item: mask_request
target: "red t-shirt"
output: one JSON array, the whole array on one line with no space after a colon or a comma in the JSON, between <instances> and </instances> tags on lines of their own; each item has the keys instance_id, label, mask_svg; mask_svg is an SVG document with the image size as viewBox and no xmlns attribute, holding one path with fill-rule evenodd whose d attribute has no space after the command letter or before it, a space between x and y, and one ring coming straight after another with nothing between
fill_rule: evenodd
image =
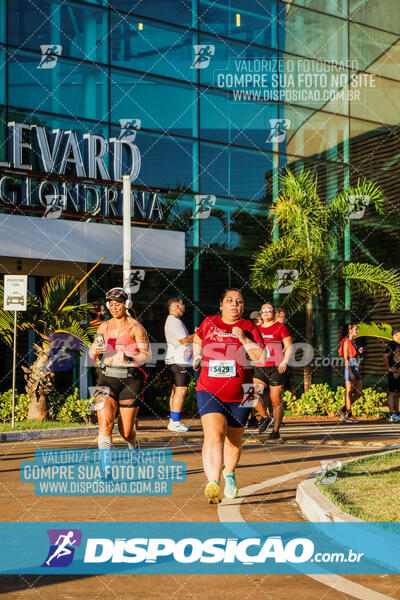
<instances>
[{"instance_id":1,"label":"red t-shirt","mask_svg":"<svg viewBox=\"0 0 400 600\"><path fill-rule=\"evenodd\" d=\"M233 327L240 327L248 338L263 347L263 342L258 328L249 320L241 319L232 324L225 323L220 316L211 316L205 318L196 333L202 341L203 353L201 370L197 385L197 391L207 391L213 394L223 402L241 402L244 398L243 384L252 384L252 374L251 363L241 342L232 333Z\"/></svg>"},{"instance_id":2,"label":"red t-shirt","mask_svg":"<svg viewBox=\"0 0 400 600\"><path fill-rule=\"evenodd\" d=\"M282 340L291 336L290 332L284 324L275 321L273 324L267 327L260 325L258 327L261 333L266 351L266 361L263 363L256 363L256 366L278 366L282 361L284 357L282 350L283 346Z\"/></svg>"}]
</instances>

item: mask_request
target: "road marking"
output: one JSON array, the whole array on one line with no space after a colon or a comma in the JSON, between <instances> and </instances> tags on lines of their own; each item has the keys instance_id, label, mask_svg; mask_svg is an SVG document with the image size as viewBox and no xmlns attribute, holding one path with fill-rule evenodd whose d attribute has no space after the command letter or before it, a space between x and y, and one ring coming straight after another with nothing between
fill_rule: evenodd
<instances>
[{"instance_id":1,"label":"road marking","mask_svg":"<svg viewBox=\"0 0 400 600\"><path fill-rule=\"evenodd\" d=\"M299 477L305 477L310 474L320 471L321 466L304 469L281 476L266 480L260 483L250 485L239 489L239 496L234 499L228 499L224 498L218 506L218 517L221 522L246 522L241 515L240 508L241 504L245 497L255 493L267 487L271 487ZM326 574L307 574L307 576L337 591L342 592L360 600L394 600L393 598L377 592L338 575Z\"/></svg>"}]
</instances>

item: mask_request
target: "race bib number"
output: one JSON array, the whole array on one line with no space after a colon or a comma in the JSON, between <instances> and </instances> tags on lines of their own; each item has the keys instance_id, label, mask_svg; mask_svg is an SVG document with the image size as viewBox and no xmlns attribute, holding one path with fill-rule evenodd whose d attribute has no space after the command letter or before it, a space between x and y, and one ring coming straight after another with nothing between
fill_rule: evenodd
<instances>
[{"instance_id":1,"label":"race bib number","mask_svg":"<svg viewBox=\"0 0 400 600\"><path fill-rule=\"evenodd\" d=\"M236 364L235 360L209 360L208 376L213 377L232 377L236 376Z\"/></svg>"}]
</instances>

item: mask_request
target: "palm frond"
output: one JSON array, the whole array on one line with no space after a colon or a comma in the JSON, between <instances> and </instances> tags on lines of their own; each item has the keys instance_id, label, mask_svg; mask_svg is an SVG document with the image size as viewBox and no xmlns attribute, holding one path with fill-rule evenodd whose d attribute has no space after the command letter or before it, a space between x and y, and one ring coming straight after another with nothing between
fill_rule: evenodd
<instances>
[{"instance_id":1,"label":"palm frond","mask_svg":"<svg viewBox=\"0 0 400 600\"><path fill-rule=\"evenodd\" d=\"M319 197L317 191L317 179L308 171L302 171L296 176L287 168L282 178L282 192L272 206L270 212L275 219L275 227L279 228L279 235L284 238L293 240L297 246L305 248L311 261L315 257L322 256L326 251L328 237L328 229L326 208Z\"/></svg>"},{"instance_id":2,"label":"palm frond","mask_svg":"<svg viewBox=\"0 0 400 600\"><path fill-rule=\"evenodd\" d=\"M55 314L67 295L72 291L76 284L76 279L70 276L64 275L59 275L61 276L51 278L43 287L42 290L43 305L49 313ZM76 299L78 301L79 296L77 292Z\"/></svg>"},{"instance_id":3,"label":"palm frond","mask_svg":"<svg viewBox=\"0 0 400 600\"><path fill-rule=\"evenodd\" d=\"M292 291L288 294L284 296L280 295L279 305L287 311L289 315L290 315L299 310L303 309L309 297L315 295L318 290L318 284L313 277L309 278L303 275L302 274L294 284Z\"/></svg>"},{"instance_id":4,"label":"palm frond","mask_svg":"<svg viewBox=\"0 0 400 600\"><path fill-rule=\"evenodd\" d=\"M356 185L348 188L335 197L328 207L328 216L330 224L336 229L342 229L345 224L349 222L351 214L367 207L371 205L378 214L384 213L384 197L382 189L379 185L374 182L358 179Z\"/></svg>"},{"instance_id":5,"label":"palm frond","mask_svg":"<svg viewBox=\"0 0 400 600\"><path fill-rule=\"evenodd\" d=\"M90 346L93 340L93 336L97 330L97 325L84 325L76 321L71 321L66 328L61 328L55 329L52 333L53 335L57 333L63 333L68 334L78 339L82 343L87 346Z\"/></svg>"},{"instance_id":6,"label":"palm frond","mask_svg":"<svg viewBox=\"0 0 400 600\"><path fill-rule=\"evenodd\" d=\"M11 311L5 311L0 308L0 335L9 346L13 346L14 319L14 313ZM18 310L17 315L17 331L28 331L33 329L30 323L25 320L24 316L24 312Z\"/></svg>"},{"instance_id":7,"label":"palm frond","mask_svg":"<svg viewBox=\"0 0 400 600\"><path fill-rule=\"evenodd\" d=\"M71 305L67 305L63 307L59 313L59 317L66 316L73 318L77 320L82 320L86 318L92 306L89 302L88 304Z\"/></svg>"},{"instance_id":8,"label":"palm frond","mask_svg":"<svg viewBox=\"0 0 400 600\"><path fill-rule=\"evenodd\" d=\"M399 309L400 305L400 272L395 269L384 269L380 266L376 266L365 263L350 263L342 268L341 275L344 279L352 281L360 292L369 294L380 293L389 298L390 302L390 310L393 312Z\"/></svg>"},{"instance_id":9,"label":"palm frond","mask_svg":"<svg viewBox=\"0 0 400 600\"><path fill-rule=\"evenodd\" d=\"M293 241L286 241L282 239L278 241L274 241L261 247L254 256L253 264L251 268L251 282L253 289L260 290L274 289L277 283L277 269L297 269L300 263L305 264L305 260L306 256L304 251L297 250L297 252Z\"/></svg>"},{"instance_id":10,"label":"palm frond","mask_svg":"<svg viewBox=\"0 0 400 600\"><path fill-rule=\"evenodd\" d=\"M392 326L387 323L378 323L372 322L370 323L362 323L358 324L358 337L374 337L387 340L392 340Z\"/></svg>"}]
</instances>

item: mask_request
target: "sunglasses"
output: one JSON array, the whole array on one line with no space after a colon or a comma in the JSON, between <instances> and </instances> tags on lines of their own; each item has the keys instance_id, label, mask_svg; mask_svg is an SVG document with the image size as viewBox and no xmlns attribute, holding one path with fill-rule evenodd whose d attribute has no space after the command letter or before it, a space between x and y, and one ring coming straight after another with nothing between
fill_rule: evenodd
<instances>
[{"instance_id":1,"label":"sunglasses","mask_svg":"<svg viewBox=\"0 0 400 600\"><path fill-rule=\"evenodd\" d=\"M121 301L123 302L128 299L128 296L124 289L119 288L118 288L111 290L106 293L106 300L112 300Z\"/></svg>"},{"instance_id":2,"label":"sunglasses","mask_svg":"<svg viewBox=\"0 0 400 600\"><path fill-rule=\"evenodd\" d=\"M264 309L263 309L259 312L263 313L266 313L273 312L274 309L272 308L266 308Z\"/></svg>"}]
</instances>

